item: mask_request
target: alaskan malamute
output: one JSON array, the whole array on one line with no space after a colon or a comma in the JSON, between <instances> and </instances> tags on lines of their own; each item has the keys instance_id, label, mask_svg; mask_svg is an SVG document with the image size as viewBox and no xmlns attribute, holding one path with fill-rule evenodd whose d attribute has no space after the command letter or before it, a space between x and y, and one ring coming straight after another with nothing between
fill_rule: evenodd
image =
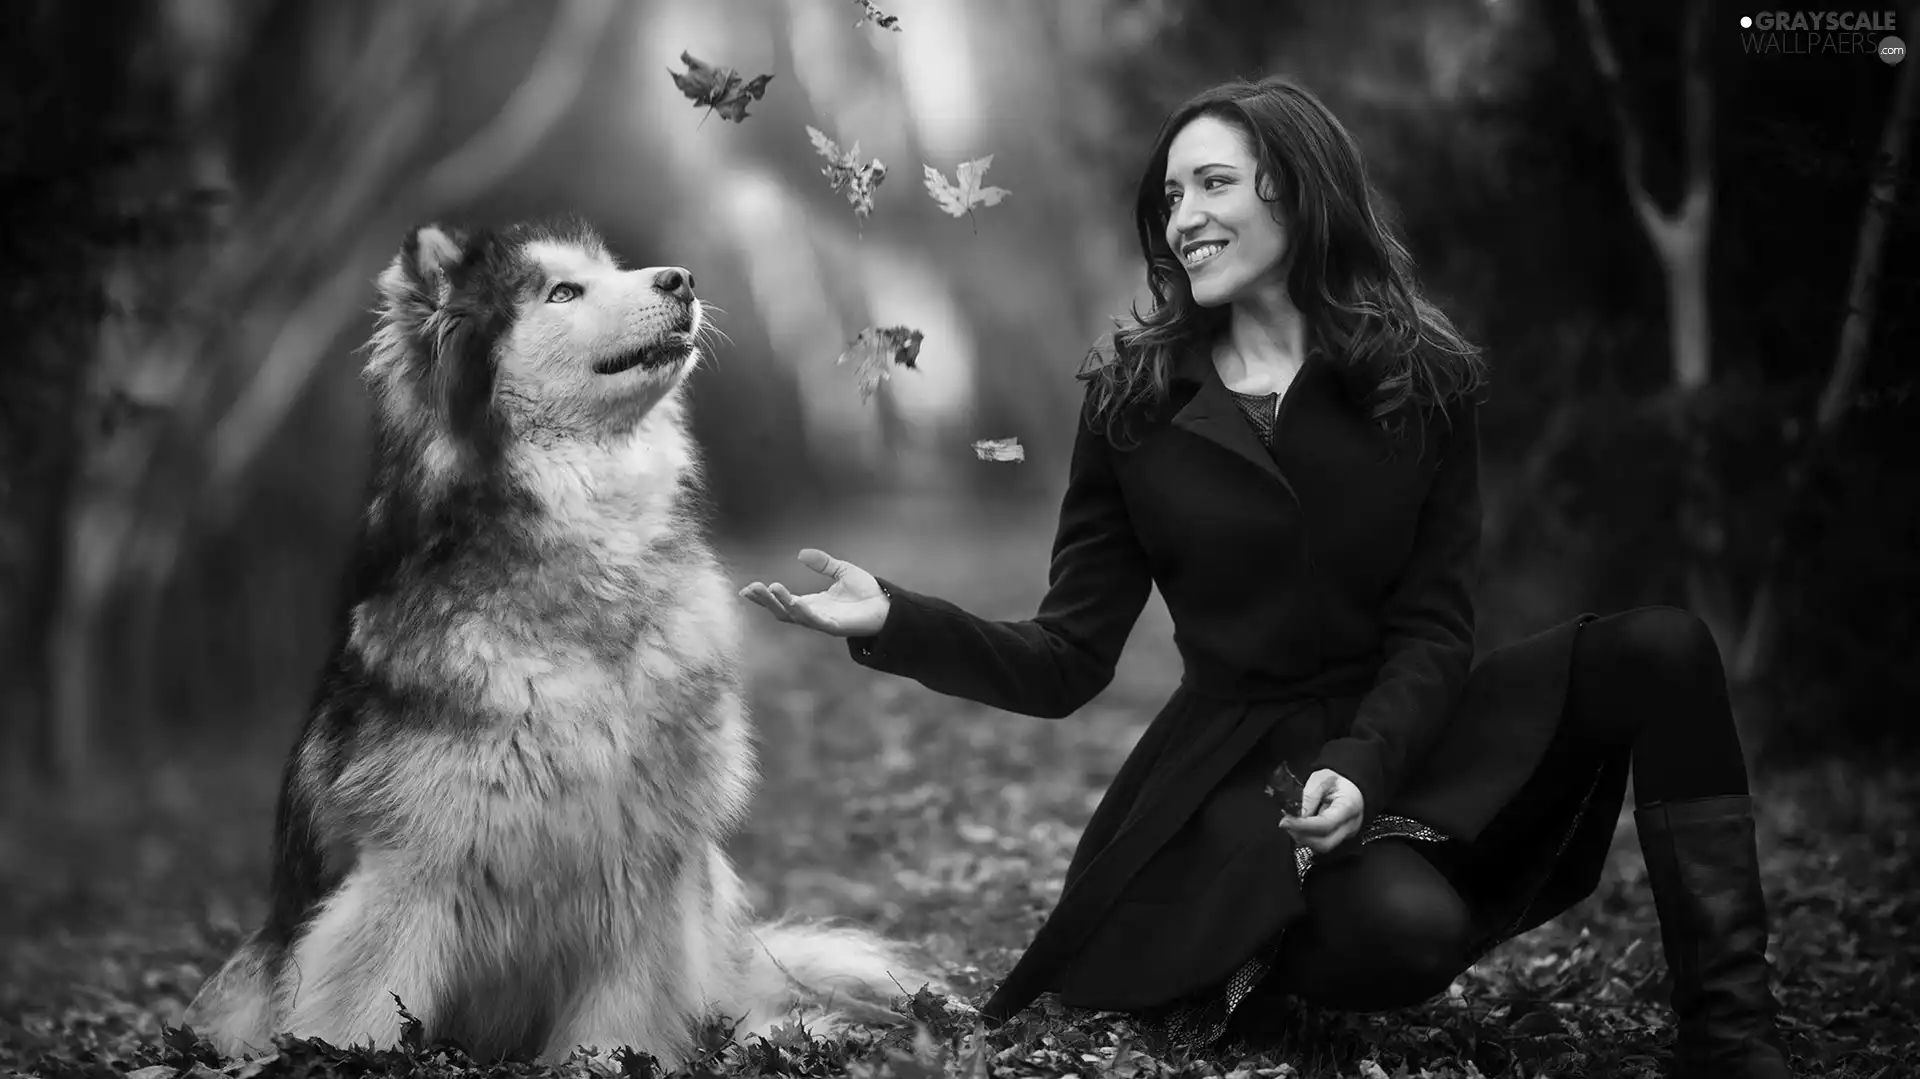
<instances>
[{"instance_id":1,"label":"alaskan malamute","mask_svg":"<svg viewBox=\"0 0 1920 1079\"><path fill-rule=\"evenodd\" d=\"M877 1002L934 980L885 941L861 931L784 923L752 925L740 881L721 844L747 808L756 768L738 676L736 600L693 507L701 476L686 422L682 385L699 358L703 316L691 274L679 267L621 268L590 228L571 223L496 231L419 227L378 280L381 318L364 366L375 430L375 462L332 652L284 773L274 836L270 914L191 1004L186 1021L229 1054L266 1049L281 1031L342 1044L394 1045L402 1029L396 996L432 1038L454 1038L477 1057L565 1058L574 1047L642 1049L670 1064L685 1060L700 1022L717 1015L740 1021L739 1034L767 1030L792 1011L834 1002Z\"/></svg>"}]
</instances>

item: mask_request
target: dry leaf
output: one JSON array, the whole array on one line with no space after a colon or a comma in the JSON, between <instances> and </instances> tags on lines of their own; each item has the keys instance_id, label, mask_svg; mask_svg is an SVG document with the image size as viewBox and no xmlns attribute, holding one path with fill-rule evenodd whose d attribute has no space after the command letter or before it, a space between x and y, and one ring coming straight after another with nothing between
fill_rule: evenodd
<instances>
[{"instance_id":1,"label":"dry leaf","mask_svg":"<svg viewBox=\"0 0 1920 1079\"><path fill-rule=\"evenodd\" d=\"M851 0L863 9L863 14L860 20L853 25L856 30L870 21L884 29L900 32L898 17L883 12L873 0Z\"/></svg>"},{"instance_id":2,"label":"dry leaf","mask_svg":"<svg viewBox=\"0 0 1920 1079\"><path fill-rule=\"evenodd\" d=\"M747 115L746 109L750 100L760 100L773 76L769 74L760 75L749 81L743 81L739 73L730 68L719 68L700 61L684 50L679 58L689 69L686 74L670 71L676 87L697 106L702 106L718 112L725 119L743 123Z\"/></svg>"},{"instance_id":3,"label":"dry leaf","mask_svg":"<svg viewBox=\"0 0 1920 1079\"><path fill-rule=\"evenodd\" d=\"M954 217L965 215L971 217L975 206L994 206L1011 193L1006 189L993 186L982 187L981 182L995 155L989 154L980 158L961 162L956 168L956 183L949 184L939 171L930 165L923 165L925 185L929 193L945 212Z\"/></svg>"},{"instance_id":4,"label":"dry leaf","mask_svg":"<svg viewBox=\"0 0 1920 1079\"><path fill-rule=\"evenodd\" d=\"M888 174L885 165L876 157L865 165L858 164L859 144L856 140L849 150L842 151L834 141L809 124L806 128L816 153L828 162L821 172L830 182L832 190L844 192L857 218L864 220L872 213L875 191Z\"/></svg>"},{"instance_id":5,"label":"dry leaf","mask_svg":"<svg viewBox=\"0 0 1920 1079\"><path fill-rule=\"evenodd\" d=\"M223 1072L229 1079L253 1079L279 1058L278 1052L271 1052L263 1056L230 1064Z\"/></svg>"},{"instance_id":6,"label":"dry leaf","mask_svg":"<svg viewBox=\"0 0 1920 1079\"><path fill-rule=\"evenodd\" d=\"M1266 794L1279 800L1285 814L1294 817L1299 816L1303 807L1304 784L1291 771L1286 763L1282 762L1271 775L1265 788Z\"/></svg>"},{"instance_id":7,"label":"dry leaf","mask_svg":"<svg viewBox=\"0 0 1920 1079\"><path fill-rule=\"evenodd\" d=\"M972 445L977 457L982 461L1024 462L1024 449L1018 442L1017 438L977 440Z\"/></svg>"},{"instance_id":8,"label":"dry leaf","mask_svg":"<svg viewBox=\"0 0 1920 1079\"><path fill-rule=\"evenodd\" d=\"M862 401L868 400L881 382L890 378L892 365L914 368L924 335L921 331L902 326L864 328L849 347L836 361L836 366L853 360L856 365L858 387Z\"/></svg>"}]
</instances>

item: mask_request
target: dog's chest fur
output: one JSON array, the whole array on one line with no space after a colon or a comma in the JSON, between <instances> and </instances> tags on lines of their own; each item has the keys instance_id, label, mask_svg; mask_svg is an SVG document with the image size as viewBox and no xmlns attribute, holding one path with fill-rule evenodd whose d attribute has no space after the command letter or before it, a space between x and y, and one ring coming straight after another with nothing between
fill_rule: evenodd
<instances>
[{"instance_id":1,"label":"dog's chest fur","mask_svg":"<svg viewBox=\"0 0 1920 1079\"><path fill-rule=\"evenodd\" d=\"M518 445L510 464L542 509L524 520L507 521L473 552L358 610L351 644L405 707L389 750L365 755L341 775L340 791L365 794L358 816L371 831L413 837L430 859L481 873L503 888L516 881L557 889L585 874L605 882L610 869L641 878L671 875L696 841L717 836L744 812L753 765L735 671L737 634L732 592L693 519L681 509L680 481L694 463L671 412L615 447Z\"/></svg>"}]
</instances>

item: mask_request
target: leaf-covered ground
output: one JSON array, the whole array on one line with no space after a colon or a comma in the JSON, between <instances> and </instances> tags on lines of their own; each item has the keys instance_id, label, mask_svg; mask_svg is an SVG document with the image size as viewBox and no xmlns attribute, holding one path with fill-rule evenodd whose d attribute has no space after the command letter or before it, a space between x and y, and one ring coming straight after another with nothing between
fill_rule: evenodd
<instances>
[{"instance_id":1,"label":"leaf-covered ground","mask_svg":"<svg viewBox=\"0 0 1920 1079\"><path fill-rule=\"evenodd\" d=\"M767 773L750 826L733 847L763 909L846 915L924 945L949 968L961 994L979 1003L1050 907L1078 829L1177 672L1157 602L1137 630L1116 685L1078 716L1060 723L999 714L855 668L840 644L751 618L754 701ZM287 1041L269 1061L224 1062L174 1028L196 986L261 912L267 830L285 727L273 727L255 748L179 761L62 810L10 802L0 844L0 1072L49 1076L536 1075L553 1070L524 1065L475 1066L450 1047L419 1046L379 1054ZM846 1044L793 1032L740 1049L715 1048L700 1075L840 1075L1608 1076L1654 1076L1667 1041L1657 931L1628 815L1600 891L1560 921L1503 947L1427 1006L1374 1016L1279 1013L1261 1044L1230 1044L1206 1060L1168 1052L1119 1018L1038 1009L981 1039L928 1000L903 1006L929 1022ZM1920 1074L1920 1009L1914 957L1920 950L1920 876L1913 845L1920 785L1895 771L1812 766L1761 778L1762 832L1788 1030L1800 1074L1883 1079ZM1044 581L1047 522L1014 516L996 528L960 527L922 506L885 542L838 522L728 551L740 579L777 579L811 590L792 552L810 544L993 616L1025 615ZM626 1059L628 1074L647 1074L647 1061Z\"/></svg>"}]
</instances>

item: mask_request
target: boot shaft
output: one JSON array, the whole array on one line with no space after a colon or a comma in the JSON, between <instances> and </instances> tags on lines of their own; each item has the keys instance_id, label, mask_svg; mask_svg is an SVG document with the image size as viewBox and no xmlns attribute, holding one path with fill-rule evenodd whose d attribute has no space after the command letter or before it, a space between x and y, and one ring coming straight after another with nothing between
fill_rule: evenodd
<instances>
[{"instance_id":1,"label":"boot shaft","mask_svg":"<svg viewBox=\"0 0 1920 1079\"><path fill-rule=\"evenodd\" d=\"M1734 1079L1784 1079L1789 1074L1775 1039L1774 1016L1777 1010L1767 957L1768 917L1761 883L1751 797L1743 795L1656 804L1636 810L1635 816L1659 920L1662 942L1673 984L1671 1004L1676 1020L1675 1054L1682 1074L1714 1075Z\"/></svg>"}]
</instances>

